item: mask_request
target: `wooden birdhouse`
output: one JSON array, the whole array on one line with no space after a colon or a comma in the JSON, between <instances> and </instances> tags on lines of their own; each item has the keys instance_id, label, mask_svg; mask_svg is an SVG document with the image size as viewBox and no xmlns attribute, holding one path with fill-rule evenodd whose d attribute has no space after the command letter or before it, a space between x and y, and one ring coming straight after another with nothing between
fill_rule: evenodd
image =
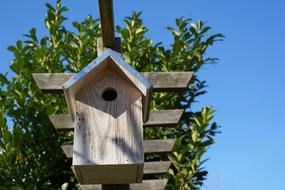
<instances>
[{"instance_id":1,"label":"wooden birdhouse","mask_svg":"<svg viewBox=\"0 0 285 190\"><path fill-rule=\"evenodd\" d=\"M81 184L117 184L138 183L142 181L144 161L143 132L143 123L148 120L149 110L149 103L152 84L121 58L120 54L110 49L109 49L62 85L63 87L72 118L75 124L74 135L73 158L72 164L76 175Z\"/></svg>"}]
</instances>

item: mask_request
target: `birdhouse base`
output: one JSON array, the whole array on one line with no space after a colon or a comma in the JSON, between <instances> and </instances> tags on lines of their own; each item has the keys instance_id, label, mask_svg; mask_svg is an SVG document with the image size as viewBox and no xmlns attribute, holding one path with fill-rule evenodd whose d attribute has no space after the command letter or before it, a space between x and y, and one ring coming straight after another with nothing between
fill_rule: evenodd
<instances>
[{"instance_id":1,"label":"birdhouse base","mask_svg":"<svg viewBox=\"0 0 285 190\"><path fill-rule=\"evenodd\" d=\"M142 178L143 168L144 164L124 164L122 165L89 165L73 166L74 172L80 184L121 184L138 183L142 183Z\"/></svg>"}]
</instances>

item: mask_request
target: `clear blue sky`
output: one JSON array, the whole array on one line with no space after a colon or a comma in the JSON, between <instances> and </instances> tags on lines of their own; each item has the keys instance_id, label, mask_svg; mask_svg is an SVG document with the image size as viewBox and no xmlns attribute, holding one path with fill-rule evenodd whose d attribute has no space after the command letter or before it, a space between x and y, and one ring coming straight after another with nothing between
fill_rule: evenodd
<instances>
[{"instance_id":1,"label":"clear blue sky","mask_svg":"<svg viewBox=\"0 0 285 190\"><path fill-rule=\"evenodd\" d=\"M213 28L212 32L222 32L226 37L225 41L217 44L211 48L208 55L221 58L216 66L210 66L204 69L199 74L202 79L207 80L209 85L208 92L193 109L197 109L204 105L213 105L217 111L215 119L222 127L222 134L217 137L217 142L207 154L211 159L205 164L210 173L204 189L217 190L285 190L285 156L284 147L285 121L284 114L285 102L284 75L285 66L284 62L285 48L285 27L284 23L285 15L285 0L237 0L233 1L225 0L178 0L174 1L166 0L146 0L142 1L124 0L115 0L115 22L121 24L124 16L130 15L133 10L142 11L145 24L150 28L149 36L156 42L163 41L167 46L171 41L171 37L163 27L167 25L174 25L174 18L183 16L206 21ZM44 0L31 1L15 0L1 0L0 5L0 72L8 71L9 62L13 56L6 50L6 47L22 37L31 27L35 27L39 30L40 34L44 34L43 20L45 15ZM94 17L98 17L97 0L71 1L63 1L70 9L68 15L69 21L81 20L91 13Z\"/></svg>"}]
</instances>

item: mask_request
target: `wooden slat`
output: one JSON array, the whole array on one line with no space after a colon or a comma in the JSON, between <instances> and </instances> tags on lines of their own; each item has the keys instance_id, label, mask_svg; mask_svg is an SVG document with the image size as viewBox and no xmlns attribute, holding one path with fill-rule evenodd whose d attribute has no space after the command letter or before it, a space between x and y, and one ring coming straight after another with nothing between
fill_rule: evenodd
<instances>
[{"instance_id":1,"label":"wooden slat","mask_svg":"<svg viewBox=\"0 0 285 190\"><path fill-rule=\"evenodd\" d=\"M169 161L157 161L155 162L145 162L144 167L144 175L151 174L158 174L167 173L168 170L171 164L171 162Z\"/></svg>"},{"instance_id":2,"label":"wooden slat","mask_svg":"<svg viewBox=\"0 0 285 190\"><path fill-rule=\"evenodd\" d=\"M148 140L144 141L144 152L145 154L158 153L164 153L171 152L176 141L176 139L164 139L162 140L159 139L155 140Z\"/></svg>"},{"instance_id":3,"label":"wooden slat","mask_svg":"<svg viewBox=\"0 0 285 190\"><path fill-rule=\"evenodd\" d=\"M182 115L184 111L183 109L178 109L174 110L168 110L152 111L150 112L149 119L145 124L144 122L144 127L169 127L174 126L178 124ZM50 115L49 117L56 130L73 130L74 128L74 122L73 122L70 114L61 114L57 115Z\"/></svg>"},{"instance_id":4,"label":"wooden slat","mask_svg":"<svg viewBox=\"0 0 285 190\"><path fill-rule=\"evenodd\" d=\"M143 73L146 79L152 81L153 85L153 90L156 92L160 92L181 91L185 91L193 75L193 72L150 72L146 73Z\"/></svg>"},{"instance_id":5,"label":"wooden slat","mask_svg":"<svg viewBox=\"0 0 285 190\"><path fill-rule=\"evenodd\" d=\"M145 154L158 153L164 153L171 152L173 147L175 143L175 139L166 139L164 140L148 140L144 141L144 152ZM66 156L66 157L71 159L73 155L73 145L62 145L61 147L63 151Z\"/></svg>"},{"instance_id":6,"label":"wooden slat","mask_svg":"<svg viewBox=\"0 0 285 190\"><path fill-rule=\"evenodd\" d=\"M144 127L154 127L158 126L161 127L174 126L178 124L184 111L183 109L176 109L174 110L168 110L152 111L150 112L149 119L145 124L144 122Z\"/></svg>"},{"instance_id":7,"label":"wooden slat","mask_svg":"<svg viewBox=\"0 0 285 190\"><path fill-rule=\"evenodd\" d=\"M158 92L165 92L170 91L174 92L185 91L193 75L193 72L144 72L146 73L142 73L146 79L150 80L152 82L153 86L153 91ZM62 86L67 80L73 76L74 76L74 73L33 73L33 77L37 84L40 89L44 92L48 92L63 93Z\"/></svg>"},{"instance_id":8,"label":"wooden slat","mask_svg":"<svg viewBox=\"0 0 285 190\"><path fill-rule=\"evenodd\" d=\"M63 89L62 85L68 80L76 74L74 73L33 73L32 75L38 86L43 92L52 92L59 93L57 92L63 93Z\"/></svg>"},{"instance_id":9,"label":"wooden slat","mask_svg":"<svg viewBox=\"0 0 285 190\"><path fill-rule=\"evenodd\" d=\"M130 190L130 184L114 184L110 185L104 184L102 186L102 190Z\"/></svg>"},{"instance_id":10,"label":"wooden slat","mask_svg":"<svg viewBox=\"0 0 285 190\"><path fill-rule=\"evenodd\" d=\"M171 164L171 161L155 161L151 162L145 162L144 165L144 175L155 174L160 174L167 173L168 170ZM74 167L73 165L72 167Z\"/></svg>"},{"instance_id":11,"label":"wooden slat","mask_svg":"<svg viewBox=\"0 0 285 190\"><path fill-rule=\"evenodd\" d=\"M99 8L100 12L101 26L103 41L104 47L108 47L110 48L114 47L115 43L114 19L113 8L113 0L99 0Z\"/></svg>"},{"instance_id":12,"label":"wooden slat","mask_svg":"<svg viewBox=\"0 0 285 190\"><path fill-rule=\"evenodd\" d=\"M50 115L49 118L55 128L55 129L60 130L73 130L74 128L74 123L71 118L71 115L69 114L60 114L56 115Z\"/></svg>"},{"instance_id":13,"label":"wooden slat","mask_svg":"<svg viewBox=\"0 0 285 190\"><path fill-rule=\"evenodd\" d=\"M163 190L165 187L167 183L167 179L156 179L152 180L143 180L143 183L139 184L130 184L130 190ZM102 185L82 185L79 187L83 190L102 190ZM119 188L118 190L120 190Z\"/></svg>"}]
</instances>

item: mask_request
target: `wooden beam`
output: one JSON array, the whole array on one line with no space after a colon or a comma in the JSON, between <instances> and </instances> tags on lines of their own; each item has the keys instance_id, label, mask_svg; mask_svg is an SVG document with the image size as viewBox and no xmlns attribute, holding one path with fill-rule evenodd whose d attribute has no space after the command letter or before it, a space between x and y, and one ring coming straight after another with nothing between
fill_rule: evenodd
<instances>
[{"instance_id":1,"label":"wooden beam","mask_svg":"<svg viewBox=\"0 0 285 190\"><path fill-rule=\"evenodd\" d=\"M130 190L161 190L165 189L165 187L167 183L167 179L153 179L151 180L142 180L144 181L140 184L130 184ZM103 190L102 187L102 185L82 185L79 187L83 190ZM118 189L116 190L120 190L122 189Z\"/></svg>"},{"instance_id":2,"label":"wooden beam","mask_svg":"<svg viewBox=\"0 0 285 190\"><path fill-rule=\"evenodd\" d=\"M176 109L174 110L165 110L155 111L151 111L149 115L149 119L145 124L144 122L144 127L170 127L174 126L178 124L181 118L184 111L183 109ZM50 115L49 117L56 130L73 130L74 128L74 122L73 122L70 114L61 114L57 115Z\"/></svg>"},{"instance_id":3,"label":"wooden beam","mask_svg":"<svg viewBox=\"0 0 285 190\"><path fill-rule=\"evenodd\" d=\"M173 91L175 92L180 91L184 91L186 90L191 79L193 75L193 72L145 72L147 73L143 73L144 77L149 80L153 82L153 88L155 92L168 92Z\"/></svg>"},{"instance_id":4,"label":"wooden beam","mask_svg":"<svg viewBox=\"0 0 285 190\"><path fill-rule=\"evenodd\" d=\"M97 52L99 57L104 51L108 50L108 48L104 47L103 40L103 39L104 38L101 37L97 38ZM115 45L112 49L117 52L121 53L121 39L120 37L116 37L115 40Z\"/></svg>"},{"instance_id":5,"label":"wooden beam","mask_svg":"<svg viewBox=\"0 0 285 190\"><path fill-rule=\"evenodd\" d=\"M153 162L145 162L144 165L144 175L153 174L158 174L167 173L168 170L171 164L171 161L157 161Z\"/></svg>"},{"instance_id":6,"label":"wooden beam","mask_svg":"<svg viewBox=\"0 0 285 190\"><path fill-rule=\"evenodd\" d=\"M153 86L153 91L156 92L179 92L184 91L186 90L191 79L193 75L193 72L144 72L146 73L142 73L146 79L150 80L152 82ZM63 92L63 90L62 85L69 79L73 76L74 76L74 73L33 73L33 77L36 82L36 83L40 89L44 92L64 93Z\"/></svg>"},{"instance_id":7,"label":"wooden beam","mask_svg":"<svg viewBox=\"0 0 285 190\"><path fill-rule=\"evenodd\" d=\"M160 174L167 173L168 170L171 165L171 161L155 161L151 162L145 162L144 165L144 175L156 174ZM73 165L72 167L74 167Z\"/></svg>"},{"instance_id":8,"label":"wooden beam","mask_svg":"<svg viewBox=\"0 0 285 190\"><path fill-rule=\"evenodd\" d=\"M64 130L68 131L69 130L73 130L74 128L74 122L73 122L70 114L60 114L56 115L50 115L49 118L56 130Z\"/></svg>"},{"instance_id":9,"label":"wooden beam","mask_svg":"<svg viewBox=\"0 0 285 190\"><path fill-rule=\"evenodd\" d=\"M171 152L173 147L175 143L175 139L166 139L164 140L148 140L144 141L144 152L145 154L158 153L164 153ZM63 151L67 158L71 159L73 156L73 145L62 145L61 147Z\"/></svg>"},{"instance_id":10,"label":"wooden beam","mask_svg":"<svg viewBox=\"0 0 285 190\"><path fill-rule=\"evenodd\" d=\"M144 122L144 127L161 127L174 126L178 124L181 118L184 111L183 109L177 109L173 110L168 110L152 111L150 112L149 119L145 124Z\"/></svg>"},{"instance_id":11,"label":"wooden beam","mask_svg":"<svg viewBox=\"0 0 285 190\"><path fill-rule=\"evenodd\" d=\"M72 77L76 74L74 73L33 73L32 75L37 85L42 91L47 93L52 92L59 93L63 93L63 89L62 85Z\"/></svg>"},{"instance_id":12,"label":"wooden beam","mask_svg":"<svg viewBox=\"0 0 285 190\"><path fill-rule=\"evenodd\" d=\"M171 152L173 148L176 141L176 139L166 139L160 140L162 139L158 139L154 140L145 140L144 143L144 152L145 154L160 153L166 153Z\"/></svg>"},{"instance_id":13,"label":"wooden beam","mask_svg":"<svg viewBox=\"0 0 285 190\"><path fill-rule=\"evenodd\" d=\"M114 23L113 4L113 0L99 0L99 9L101 22L101 26L103 42L104 47L113 48L115 45L115 36Z\"/></svg>"}]
</instances>

